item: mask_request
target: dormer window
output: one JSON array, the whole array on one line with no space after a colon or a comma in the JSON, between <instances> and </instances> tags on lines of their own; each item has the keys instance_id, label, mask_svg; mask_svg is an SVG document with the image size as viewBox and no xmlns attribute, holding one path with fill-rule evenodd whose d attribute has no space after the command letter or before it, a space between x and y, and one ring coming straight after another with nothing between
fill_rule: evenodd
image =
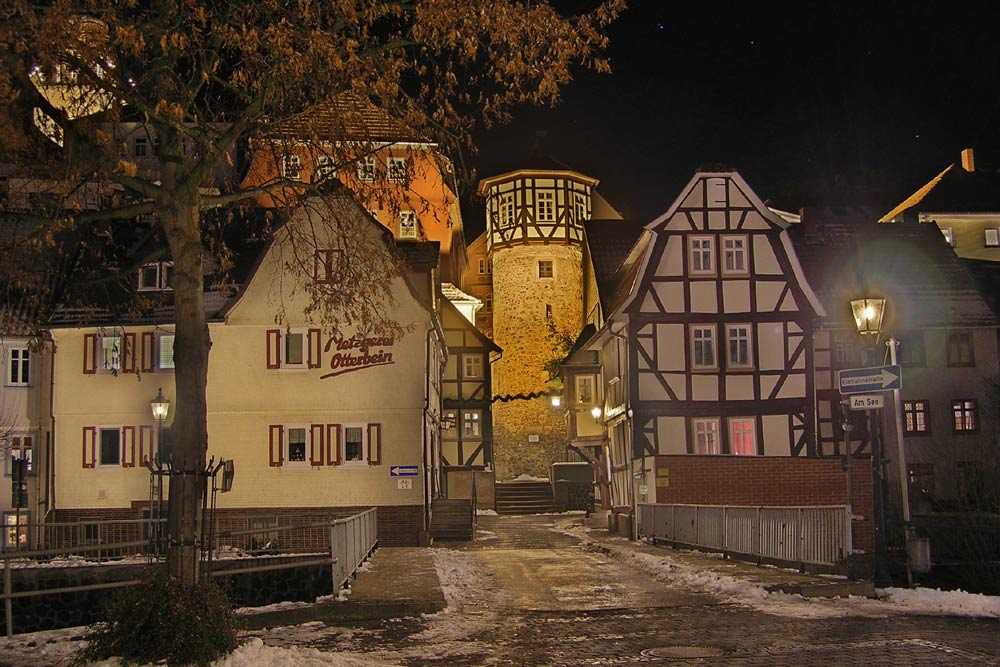
<instances>
[{"instance_id":1,"label":"dormer window","mask_svg":"<svg viewBox=\"0 0 1000 667\"><path fill-rule=\"evenodd\" d=\"M137 137L133 140L132 149L132 155L136 158L142 158L147 157L149 145L147 137Z\"/></svg>"},{"instance_id":2,"label":"dormer window","mask_svg":"<svg viewBox=\"0 0 1000 667\"><path fill-rule=\"evenodd\" d=\"M374 156L366 156L357 161L357 177L359 181L366 183L370 183L374 182L376 175L376 161Z\"/></svg>"},{"instance_id":3,"label":"dormer window","mask_svg":"<svg viewBox=\"0 0 1000 667\"><path fill-rule=\"evenodd\" d=\"M323 155L318 157L316 163L316 168L314 178L314 182L320 182L335 176L336 172L334 161L332 157Z\"/></svg>"},{"instance_id":4,"label":"dormer window","mask_svg":"<svg viewBox=\"0 0 1000 667\"><path fill-rule=\"evenodd\" d=\"M511 193L500 195L498 207L498 224L500 228L507 228L514 225L514 195Z\"/></svg>"},{"instance_id":5,"label":"dormer window","mask_svg":"<svg viewBox=\"0 0 1000 667\"><path fill-rule=\"evenodd\" d=\"M301 180L301 159L298 155L290 154L282 157L282 177L289 180Z\"/></svg>"},{"instance_id":6,"label":"dormer window","mask_svg":"<svg viewBox=\"0 0 1000 667\"><path fill-rule=\"evenodd\" d=\"M997 228L987 228L985 231L985 247L996 247L1000 246L1000 230Z\"/></svg>"},{"instance_id":7,"label":"dormer window","mask_svg":"<svg viewBox=\"0 0 1000 667\"><path fill-rule=\"evenodd\" d=\"M551 222L555 221L555 203L554 192L550 191L541 191L536 193L536 220L539 222Z\"/></svg>"},{"instance_id":8,"label":"dormer window","mask_svg":"<svg viewBox=\"0 0 1000 667\"><path fill-rule=\"evenodd\" d=\"M400 211L398 216L399 230L399 239L418 239L418 229L416 216L414 211Z\"/></svg>"},{"instance_id":9,"label":"dormer window","mask_svg":"<svg viewBox=\"0 0 1000 667\"><path fill-rule=\"evenodd\" d=\"M387 177L390 182L397 183L405 183L407 180L407 161L405 157L389 157L387 161Z\"/></svg>"},{"instance_id":10,"label":"dormer window","mask_svg":"<svg viewBox=\"0 0 1000 667\"><path fill-rule=\"evenodd\" d=\"M139 271L137 287L138 291L163 291L172 289L173 262L166 261L164 262L153 262L145 264Z\"/></svg>"}]
</instances>

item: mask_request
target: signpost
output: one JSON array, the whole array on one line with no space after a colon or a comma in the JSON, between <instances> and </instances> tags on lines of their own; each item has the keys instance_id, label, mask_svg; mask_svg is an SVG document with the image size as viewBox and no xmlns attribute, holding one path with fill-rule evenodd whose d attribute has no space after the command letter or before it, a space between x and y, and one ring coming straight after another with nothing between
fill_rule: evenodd
<instances>
[{"instance_id":1,"label":"signpost","mask_svg":"<svg viewBox=\"0 0 1000 667\"><path fill-rule=\"evenodd\" d=\"M418 466L390 466L390 477L417 477L419 472Z\"/></svg>"},{"instance_id":2,"label":"signpost","mask_svg":"<svg viewBox=\"0 0 1000 667\"><path fill-rule=\"evenodd\" d=\"M850 395L848 399L850 403L850 408L854 410L880 409L884 407L884 397L880 394L868 394L864 395Z\"/></svg>"},{"instance_id":3,"label":"signpost","mask_svg":"<svg viewBox=\"0 0 1000 667\"><path fill-rule=\"evenodd\" d=\"M901 367L896 365L882 367L845 369L838 372L838 379L839 387L841 395L860 394L892 390L901 388Z\"/></svg>"}]
</instances>

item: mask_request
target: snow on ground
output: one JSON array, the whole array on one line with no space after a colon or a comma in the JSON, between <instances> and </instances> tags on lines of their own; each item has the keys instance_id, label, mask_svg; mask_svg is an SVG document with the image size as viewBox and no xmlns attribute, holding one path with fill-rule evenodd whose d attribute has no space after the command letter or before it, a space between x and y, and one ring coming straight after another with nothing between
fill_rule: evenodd
<instances>
[{"instance_id":1,"label":"snow on ground","mask_svg":"<svg viewBox=\"0 0 1000 667\"><path fill-rule=\"evenodd\" d=\"M544 478L532 476L528 474L524 473L515 478L514 481L539 482L550 482L549 478Z\"/></svg>"},{"instance_id":2,"label":"snow on ground","mask_svg":"<svg viewBox=\"0 0 1000 667\"><path fill-rule=\"evenodd\" d=\"M592 533L574 517L558 522L553 529L582 539L586 545L596 548L653 576L658 580L709 593L726 602L748 605L761 611L778 615L805 618L820 618L852 615L881 616L897 613L929 614L1000 618L1000 597L954 591L945 592L924 588L907 589L897 588L877 589L878 600L855 596L847 598L805 598L801 596L769 591L757 583L715 571L710 567L700 567L670 556L671 550L663 547L662 553L653 554L640 551L637 543L602 533Z\"/></svg>"},{"instance_id":3,"label":"snow on ground","mask_svg":"<svg viewBox=\"0 0 1000 667\"><path fill-rule=\"evenodd\" d=\"M495 510L486 508L477 508L476 512L477 516L499 516Z\"/></svg>"}]
</instances>

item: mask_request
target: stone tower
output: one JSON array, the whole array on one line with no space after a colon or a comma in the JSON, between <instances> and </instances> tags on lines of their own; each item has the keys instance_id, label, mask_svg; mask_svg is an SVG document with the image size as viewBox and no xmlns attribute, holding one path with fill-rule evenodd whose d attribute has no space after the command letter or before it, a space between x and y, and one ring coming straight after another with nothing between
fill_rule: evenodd
<instances>
[{"instance_id":1,"label":"stone tower","mask_svg":"<svg viewBox=\"0 0 1000 667\"><path fill-rule=\"evenodd\" d=\"M583 326L583 222L591 217L593 189L598 181L568 169L521 169L481 180L478 191L486 198L486 249L492 261L493 339L503 350L503 357L493 365L493 394L501 396L545 392L550 386L544 365L556 356L552 328L575 338ZM494 428L494 458L497 480L511 479L521 474L548 477L550 463L565 460L566 424L560 413L554 410L547 395L526 400L498 401L493 404Z\"/></svg>"}]
</instances>

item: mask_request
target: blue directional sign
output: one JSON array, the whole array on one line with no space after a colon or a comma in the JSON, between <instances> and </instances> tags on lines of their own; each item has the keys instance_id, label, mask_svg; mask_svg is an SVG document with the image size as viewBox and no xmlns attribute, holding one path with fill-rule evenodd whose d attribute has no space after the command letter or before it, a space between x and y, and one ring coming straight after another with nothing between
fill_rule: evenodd
<instances>
[{"instance_id":1,"label":"blue directional sign","mask_svg":"<svg viewBox=\"0 0 1000 667\"><path fill-rule=\"evenodd\" d=\"M390 466L390 477L413 477L417 476L419 471L418 466Z\"/></svg>"},{"instance_id":2,"label":"blue directional sign","mask_svg":"<svg viewBox=\"0 0 1000 667\"><path fill-rule=\"evenodd\" d=\"M890 366L867 368L845 369L838 372L839 389L842 395L856 394L901 389L901 368L897 365Z\"/></svg>"}]
</instances>

